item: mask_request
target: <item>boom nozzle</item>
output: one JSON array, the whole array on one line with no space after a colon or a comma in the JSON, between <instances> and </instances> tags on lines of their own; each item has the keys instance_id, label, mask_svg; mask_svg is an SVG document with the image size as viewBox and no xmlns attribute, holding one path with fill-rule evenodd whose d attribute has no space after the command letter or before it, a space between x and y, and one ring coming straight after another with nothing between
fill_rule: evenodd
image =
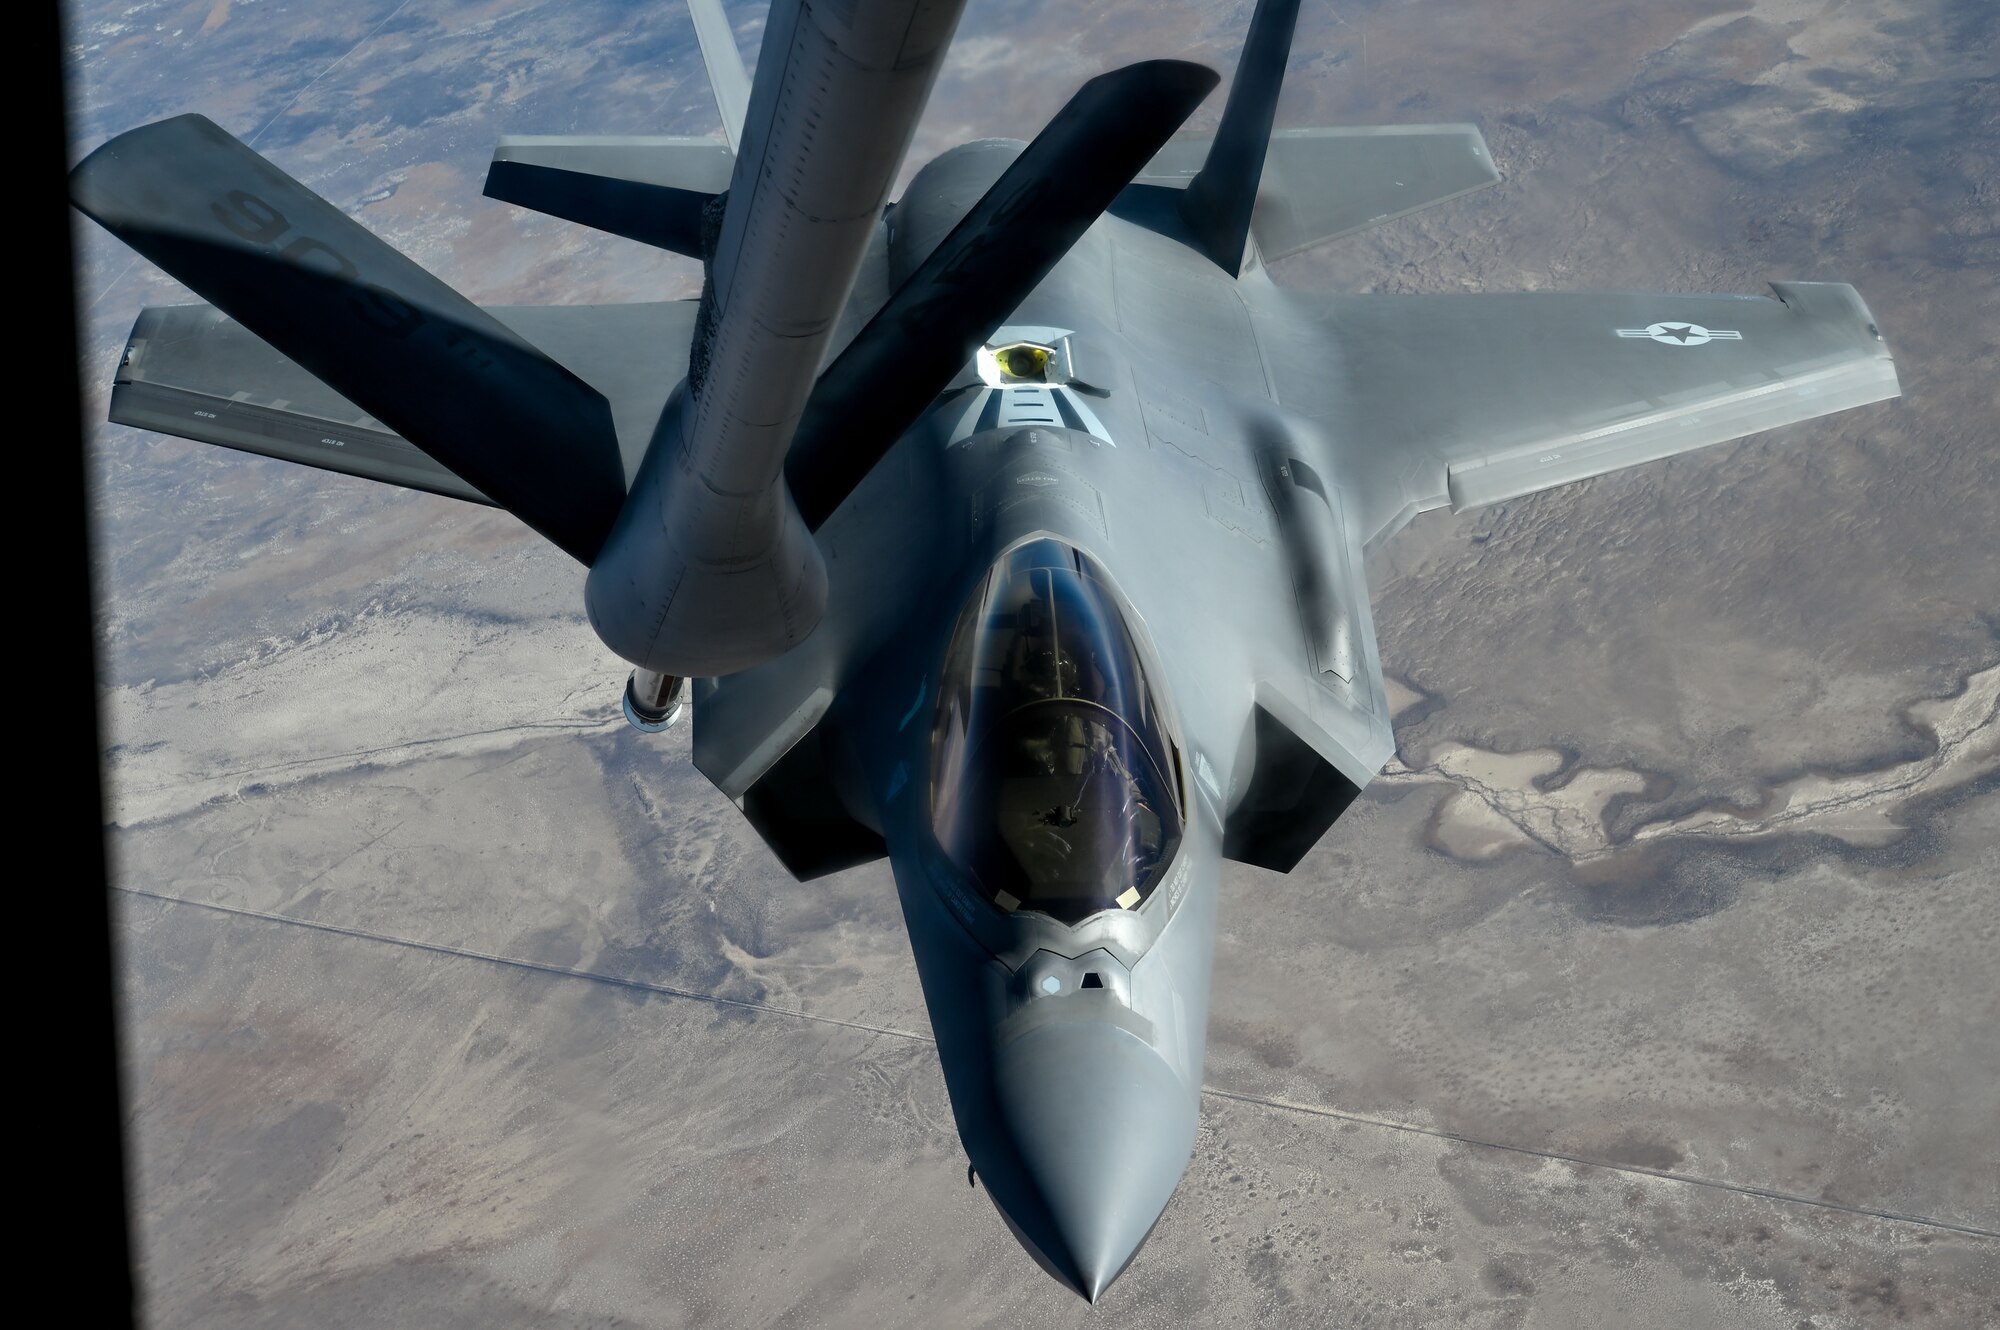
<instances>
[{"instance_id":1,"label":"boom nozzle","mask_svg":"<svg viewBox=\"0 0 2000 1330\"><path fill-rule=\"evenodd\" d=\"M625 717L634 728L646 733L658 733L675 725L685 709L688 690L687 677L665 674L640 668L634 670L624 689L622 703Z\"/></svg>"}]
</instances>

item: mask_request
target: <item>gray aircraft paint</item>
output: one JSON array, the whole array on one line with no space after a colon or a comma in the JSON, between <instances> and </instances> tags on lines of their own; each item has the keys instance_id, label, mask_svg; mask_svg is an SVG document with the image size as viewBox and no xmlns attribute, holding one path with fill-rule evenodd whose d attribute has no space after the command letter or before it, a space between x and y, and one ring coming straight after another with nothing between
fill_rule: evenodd
<instances>
[{"instance_id":1,"label":"gray aircraft paint","mask_svg":"<svg viewBox=\"0 0 2000 1330\"><path fill-rule=\"evenodd\" d=\"M892 439L846 441L811 409L819 369L854 347L890 375L896 339L925 332L884 322L933 256L1027 150L1013 140L967 143L928 163L885 216L878 207L955 16L955 6L872 6L860 22L921 18L920 59L895 73L828 78L785 112L772 77L747 86L718 7L700 0L700 32L732 146L672 139L508 139L487 192L710 260L710 326L693 303L487 311L480 336L607 420L629 497L601 558L591 533L610 520L581 496L549 517L531 486L501 504L563 530L592 569L592 619L635 664L722 661L694 687L693 759L801 879L886 855L891 863L962 1141L1006 1223L1050 1273L1092 1299L1128 1264L1175 1189L1195 1142L1222 858L1288 870L1380 769L1394 747L1366 587L1364 558L1422 510L1474 507L1897 394L1896 374L1869 312L1848 286L1778 282L1774 298L1719 295L1312 296L1277 286L1264 262L1483 186L1498 178L1478 131L1463 124L1277 131L1260 174L1223 162L1209 192L1256 180L1246 244L1182 193L1210 161L1210 139L1153 124L1116 130L1151 143L1105 214L1065 218L1047 192L1014 195L1021 232L1055 248L973 343L1051 347L1056 382L1008 385L979 354L923 390L915 422ZM1075 923L995 904L946 854L932 825L934 735L947 642L967 602L1001 555L1041 537L1081 550L1105 570L1175 745L1184 838L1151 895ZM433 419L259 306L255 336L205 306L142 315L113 393L118 421L477 501L491 500L452 469L455 440L403 437L351 397L428 429ZM896 152L874 151L830 239L744 203L747 161L783 168L830 147L778 124L800 109L887 114ZM689 458L757 521L714 526L721 540L688 565L749 568L777 591L722 606L734 616L663 633L658 592L688 534L672 491ZM117 140L78 170L78 204L142 247L157 242L121 190L123 159L148 142L209 144L187 169L224 191L242 156L181 132ZM852 487L806 496L826 517L809 532L786 489L830 473L795 467L787 430L804 418L819 450L868 447L881 454ZM748 403L769 389L783 407L731 425L689 411L679 366L707 356ZM743 311L717 270L741 270L764 313L789 310L790 354L727 341ZM1261 61L1237 80L1273 99L1295 5L1263 3ZM811 5L775 7L770 32L795 58L843 23ZM958 234L952 272L994 293L991 240ZM1089 147L1087 103L1041 159ZM404 273L358 234L343 241L372 272ZM717 242L703 237L704 208L731 183ZM820 252L824 281L772 284ZM1225 138L1270 112L1247 92ZM808 606L780 584L810 562ZM535 466L535 438L521 437L518 465ZM405 285L442 311L449 296Z\"/></svg>"},{"instance_id":2,"label":"gray aircraft paint","mask_svg":"<svg viewBox=\"0 0 2000 1330\"><path fill-rule=\"evenodd\" d=\"M715 248L706 258L705 308L713 311L684 393L670 400L642 468L587 581L585 603L593 627L610 648L643 668L678 675L726 674L793 646L816 628L825 602L824 562L784 480L785 455L958 18L963 0L881 0L867 6L806 2L772 9Z\"/></svg>"}]
</instances>

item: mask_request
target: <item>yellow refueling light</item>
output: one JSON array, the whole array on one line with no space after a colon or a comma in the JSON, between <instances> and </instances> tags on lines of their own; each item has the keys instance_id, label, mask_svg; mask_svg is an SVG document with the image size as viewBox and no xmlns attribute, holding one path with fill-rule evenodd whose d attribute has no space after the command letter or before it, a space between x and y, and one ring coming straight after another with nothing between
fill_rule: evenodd
<instances>
[{"instance_id":1,"label":"yellow refueling light","mask_svg":"<svg viewBox=\"0 0 2000 1330\"><path fill-rule=\"evenodd\" d=\"M999 349L996 353L996 360L1004 373L1011 379L1039 382L1046 380L1046 370L1051 358L1050 350L1044 347L1023 343Z\"/></svg>"}]
</instances>

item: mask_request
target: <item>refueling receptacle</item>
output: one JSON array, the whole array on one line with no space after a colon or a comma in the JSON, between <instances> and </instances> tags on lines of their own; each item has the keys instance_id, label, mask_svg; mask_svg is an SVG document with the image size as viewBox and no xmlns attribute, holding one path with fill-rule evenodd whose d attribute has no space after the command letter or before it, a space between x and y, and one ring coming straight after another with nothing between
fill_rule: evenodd
<instances>
[{"instance_id":1,"label":"refueling receptacle","mask_svg":"<svg viewBox=\"0 0 2000 1330\"><path fill-rule=\"evenodd\" d=\"M674 725L682 715L687 701L688 683L685 677L658 673L641 668L633 671L623 692L623 708L626 719L634 728L647 733L658 733Z\"/></svg>"}]
</instances>

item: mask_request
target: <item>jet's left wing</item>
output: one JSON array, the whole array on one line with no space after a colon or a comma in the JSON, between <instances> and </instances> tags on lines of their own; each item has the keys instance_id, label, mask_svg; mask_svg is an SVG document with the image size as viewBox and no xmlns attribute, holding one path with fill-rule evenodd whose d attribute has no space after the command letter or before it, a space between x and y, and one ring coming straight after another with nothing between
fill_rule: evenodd
<instances>
[{"instance_id":1,"label":"jet's left wing","mask_svg":"<svg viewBox=\"0 0 2000 1330\"><path fill-rule=\"evenodd\" d=\"M1338 472L1356 497L1353 517L1371 549L1419 512L1446 505L1462 511L1900 394L1894 366L1871 315L1852 287L1840 284L1776 283L1775 297L1536 293L1456 296L1326 295L1297 297L1339 347L1335 372L1303 363L1275 366L1280 400L1327 426Z\"/></svg>"}]
</instances>

